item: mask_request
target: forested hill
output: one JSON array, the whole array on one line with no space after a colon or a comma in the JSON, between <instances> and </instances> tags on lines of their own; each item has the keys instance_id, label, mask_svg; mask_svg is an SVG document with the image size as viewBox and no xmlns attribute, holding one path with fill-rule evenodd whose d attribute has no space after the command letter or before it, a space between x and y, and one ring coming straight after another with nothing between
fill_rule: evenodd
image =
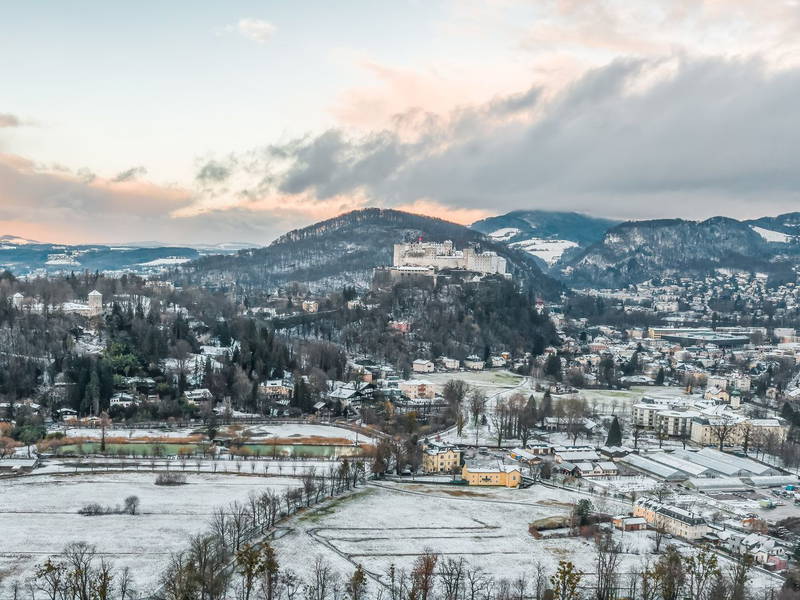
<instances>
[{"instance_id":1,"label":"forested hill","mask_svg":"<svg viewBox=\"0 0 800 600\"><path fill-rule=\"evenodd\" d=\"M716 217L699 222L676 219L627 222L610 229L600 241L587 249L568 264L569 280L573 285L592 285L604 287L615 287L643 281L651 278L701 276L722 268L764 272L773 275L779 275L800 262L800 236L797 229L797 213L777 217L745 222L723 217Z\"/></svg>"},{"instance_id":2,"label":"forested hill","mask_svg":"<svg viewBox=\"0 0 800 600\"><path fill-rule=\"evenodd\" d=\"M510 272L528 289L547 298L556 297L562 290L562 285L542 273L532 257L460 225L439 219L387 209L369 208L348 213L283 235L267 247L242 251L230 256L206 256L184 267L182 276L187 282L214 286L234 283L246 290L271 290L295 281L306 284L313 292L340 289L346 285L364 289L370 285L374 267L391 265L393 244L412 239L439 241L450 239L461 249L470 243L479 243L482 250L494 251L507 259Z\"/></svg>"}]
</instances>

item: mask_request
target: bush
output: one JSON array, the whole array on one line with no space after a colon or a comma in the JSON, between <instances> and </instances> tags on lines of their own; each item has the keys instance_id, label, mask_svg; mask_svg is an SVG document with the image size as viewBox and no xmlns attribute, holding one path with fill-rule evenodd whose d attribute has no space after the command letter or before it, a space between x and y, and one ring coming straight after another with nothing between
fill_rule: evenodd
<instances>
[{"instance_id":1,"label":"bush","mask_svg":"<svg viewBox=\"0 0 800 600\"><path fill-rule=\"evenodd\" d=\"M161 473L156 477L155 481L155 485L168 486L172 486L183 485L187 483L185 475L178 473L170 472L165 473Z\"/></svg>"},{"instance_id":2,"label":"bush","mask_svg":"<svg viewBox=\"0 0 800 600\"><path fill-rule=\"evenodd\" d=\"M108 514L109 510L97 503L91 503L84 506L78 511L80 515L89 516L94 516Z\"/></svg>"}]
</instances>

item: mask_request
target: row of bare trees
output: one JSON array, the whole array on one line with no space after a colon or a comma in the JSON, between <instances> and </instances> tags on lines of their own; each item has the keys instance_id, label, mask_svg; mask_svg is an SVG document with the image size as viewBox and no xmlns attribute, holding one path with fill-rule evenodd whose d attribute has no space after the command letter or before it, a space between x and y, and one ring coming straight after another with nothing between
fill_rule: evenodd
<instances>
[{"instance_id":1,"label":"row of bare trees","mask_svg":"<svg viewBox=\"0 0 800 600\"><path fill-rule=\"evenodd\" d=\"M260 494L251 493L246 502L235 501L214 511L210 520L208 532L192 537L187 549L172 556L167 568L162 575L158 597L167 600L220 600L231 597L234 584L237 590L234 597L248 599L258 577L273 572L263 565L270 564L275 560L262 553L271 551L268 543L252 544L252 539L261 538L278 524L281 519L330 497L346 492L365 482L365 465L363 461L349 461L345 459L336 467L323 472L313 467L300 476L300 485L278 492L270 488ZM272 599L278 580L276 575L265 589L269 592L265 597ZM242 587L242 576L247 585Z\"/></svg>"},{"instance_id":2,"label":"row of bare trees","mask_svg":"<svg viewBox=\"0 0 800 600\"><path fill-rule=\"evenodd\" d=\"M560 561L555 570L550 570L539 560L532 560L523 571L512 578L497 578L460 557L444 556L425 550L408 570L391 565L384 573L369 573L358 563L349 578L338 573L320 556L314 557L302 576L292 569L283 567L276 551L270 543L245 545L237 552L224 582L209 582L195 588L189 596L177 587L183 579L182 575L171 581L173 592L164 598L199 598L210 600L618 600L681 600L686 597L695 600L793 600L798 597L790 590L765 589L756 591L750 586L752 559L745 555L727 568L722 567L713 551L704 548L690 553L670 545L654 562L648 558L632 572L621 573L622 547L608 532L595 535L595 552L593 560L586 565L594 573L583 573L572 561ZM219 573L225 572L223 565L212 561L195 567ZM202 545L193 550L201 558L207 554L208 548ZM193 563L182 557L175 557L182 569Z\"/></svg>"},{"instance_id":3,"label":"row of bare trees","mask_svg":"<svg viewBox=\"0 0 800 600\"><path fill-rule=\"evenodd\" d=\"M0 597L21 600L25 598L33 600L44 598L48 600L131 600L138 597L133 585L132 573L128 567L117 569L103 557L99 556L95 547L84 542L75 542L67 545L59 556L47 559L38 566L33 577L24 582L14 581L4 589L0 588Z\"/></svg>"},{"instance_id":4,"label":"row of bare trees","mask_svg":"<svg viewBox=\"0 0 800 600\"><path fill-rule=\"evenodd\" d=\"M232 506L221 530L193 537L187 549L172 556L161 580L161 589L152 597L161 600L621 600L683 600L798 600L800 594L790 587L755 589L751 584L753 559L745 554L724 568L713 551L707 548L687 552L671 545L654 560L651 554L629 573L621 573L622 545L608 532L598 532L594 538L594 558L585 565L594 572L585 574L572 561L560 561L555 571L549 571L543 563L535 559L513 578L496 578L460 557L442 556L425 549L408 570L391 565L384 574L371 574L358 564L350 577L342 577L323 557L314 557L308 567L292 565L306 572L302 578L294 569L282 567L275 549L268 541L249 543L235 532L241 516L252 510L265 523L276 522L281 496L269 494L251 498L247 505ZM117 570L85 542L68 545L60 557L46 560L37 570L35 577L24 584L14 583L5 594L15 600L43 598L50 600L129 600L137 597L128 568Z\"/></svg>"}]
</instances>

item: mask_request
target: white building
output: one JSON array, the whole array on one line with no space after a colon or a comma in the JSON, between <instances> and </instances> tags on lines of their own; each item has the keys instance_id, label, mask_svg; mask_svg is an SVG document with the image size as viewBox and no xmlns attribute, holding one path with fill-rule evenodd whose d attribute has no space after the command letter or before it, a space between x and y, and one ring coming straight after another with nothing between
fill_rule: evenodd
<instances>
[{"instance_id":1,"label":"white building","mask_svg":"<svg viewBox=\"0 0 800 600\"><path fill-rule=\"evenodd\" d=\"M435 366L433 362L428 360L422 359L415 359L412 364L413 371L416 373L429 373L434 372Z\"/></svg>"},{"instance_id":2,"label":"white building","mask_svg":"<svg viewBox=\"0 0 800 600\"><path fill-rule=\"evenodd\" d=\"M471 247L463 250L456 250L452 241L448 240L444 242L417 242L394 244L393 267L400 268L413 267L417 268L424 267L432 268L437 271L445 269L462 269L487 274L506 274L506 259L493 252L480 252Z\"/></svg>"},{"instance_id":3,"label":"white building","mask_svg":"<svg viewBox=\"0 0 800 600\"><path fill-rule=\"evenodd\" d=\"M103 298L102 294L97 290L92 290L88 295L88 316L92 317L101 315L103 310Z\"/></svg>"}]
</instances>

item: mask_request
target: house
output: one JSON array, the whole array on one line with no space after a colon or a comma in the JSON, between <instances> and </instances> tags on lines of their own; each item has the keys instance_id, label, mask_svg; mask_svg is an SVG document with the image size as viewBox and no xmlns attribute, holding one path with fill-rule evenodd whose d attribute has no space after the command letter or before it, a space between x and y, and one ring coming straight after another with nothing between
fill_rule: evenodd
<instances>
[{"instance_id":1,"label":"house","mask_svg":"<svg viewBox=\"0 0 800 600\"><path fill-rule=\"evenodd\" d=\"M477 355L469 355L464 361L464 365L466 369L473 370L483 370L485 365L485 361L481 360Z\"/></svg>"},{"instance_id":2,"label":"house","mask_svg":"<svg viewBox=\"0 0 800 600\"><path fill-rule=\"evenodd\" d=\"M519 448L514 448L508 452L508 456L513 460L530 465L539 464L542 460L540 457L530 451Z\"/></svg>"},{"instance_id":3,"label":"house","mask_svg":"<svg viewBox=\"0 0 800 600\"><path fill-rule=\"evenodd\" d=\"M423 447L423 457L422 466L424 472L431 473L449 473L461 466L462 451L456 446L452 445L426 441Z\"/></svg>"},{"instance_id":4,"label":"house","mask_svg":"<svg viewBox=\"0 0 800 600\"><path fill-rule=\"evenodd\" d=\"M593 472L593 476L617 476L619 473L619 469L615 463L610 461L601 461L594 464Z\"/></svg>"},{"instance_id":5,"label":"house","mask_svg":"<svg viewBox=\"0 0 800 600\"><path fill-rule=\"evenodd\" d=\"M647 530L647 522L644 518L624 515L612 517L612 525L616 528L622 531L632 531Z\"/></svg>"},{"instance_id":6,"label":"house","mask_svg":"<svg viewBox=\"0 0 800 600\"><path fill-rule=\"evenodd\" d=\"M710 387L706 389L704 395L704 399L711 399L721 401L726 403L730 401L730 396L729 392L725 389L720 388L716 387Z\"/></svg>"},{"instance_id":7,"label":"house","mask_svg":"<svg viewBox=\"0 0 800 600\"><path fill-rule=\"evenodd\" d=\"M613 460L625 457L633 451L629 448L620 446L603 446L598 449L600 454L610 460Z\"/></svg>"},{"instance_id":8,"label":"house","mask_svg":"<svg viewBox=\"0 0 800 600\"><path fill-rule=\"evenodd\" d=\"M460 367L460 362L459 360L442 356L440 359L439 359L444 369L449 370L458 370Z\"/></svg>"},{"instance_id":9,"label":"house","mask_svg":"<svg viewBox=\"0 0 800 600\"><path fill-rule=\"evenodd\" d=\"M669 534L691 540L702 538L708 533L709 527L701 516L681 508L661 503L651 498L641 498L634 504L633 515L644 518L651 527L662 529Z\"/></svg>"},{"instance_id":10,"label":"house","mask_svg":"<svg viewBox=\"0 0 800 600\"><path fill-rule=\"evenodd\" d=\"M491 356L489 360L490 366L494 368L505 367L507 362L506 359L501 356Z\"/></svg>"},{"instance_id":11,"label":"house","mask_svg":"<svg viewBox=\"0 0 800 600\"><path fill-rule=\"evenodd\" d=\"M291 400L294 393L294 387L293 382L289 379L283 378L285 379L266 380L259 385L259 392L264 395L267 399L273 400L286 399Z\"/></svg>"},{"instance_id":12,"label":"house","mask_svg":"<svg viewBox=\"0 0 800 600\"><path fill-rule=\"evenodd\" d=\"M197 404L202 402L209 401L213 399L213 395L208 389L204 388L199 388L201 389L187 390L183 393L187 403L192 404Z\"/></svg>"},{"instance_id":13,"label":"house","mask_svg":"<svg viewBox=\"0 0 800 600\"><path fill-rule=\"evenodd\" d=\"M59 418L65 421L69 419L77 419L77 413L74 409L68 408L60 408L55 411Z\"/></svg>"},{"instance_id":14,"label":"house","mask_svg":"<svg viewBox=\"0 0 800 600\"><path fill-rule=\"evenodd\" d=\"M590 447L563 447L555 448L554 452L556 464L565 461L574 463L599 461L600 457L594 449Z\"/></svg>"},{"instance_id":15,"label":"house","mask_svg":"<svg viewBox=\"0 0 800 600\"><path fill-rule=\"evenodd\" d=\"M319 308L319 303L314 300L304 300L301 305L304 312L309 313L314 313L318 312Z\"/></svg>"},{"instance_id":16,"label":"house","mask_svg":"<svg viewBox=\"0 0 800 600\"><path fill-rule=\"evenodd\" d=\"M116 393L110 398L109 402L111 407L117 406L125 408L138 403L138 398L133 395L128 393L120 392L121 393Z\"/></svg>"},{"instance_id":17,"label":"house","mask_svg":"<svg viewBox=\"0 0 800 600\"><path fill-rule=\"evenodd\" d=\"M553 453L554 449L552 445L544 443L537 443L536 442L527 444L526 450L530 452L535 455L549 455Z\"/></svg>"},{"instance_id":18,"label":"house","mask_svg":"<svg viewBox=\"0 0 800 600\"><path fill-rule=\"evenodd\" d=\"M410 332L410 323L407 321L393 321L388 322L388 327L393 330L404 334Z\"/></svg>"},{"instance_id":19,"label":"house","mask_svg":"<svg viewBox=\"0 0 800 600\"><path fill-rule=\"evenodd\" d=\"M412 379L412 380L401 381L398 386L402 393L410 398L418 398L433 399L435 396L434 386L432 382L425 380Z\"/></svg>"},{"instance_id":20,"label":"house","mask_svg":"<svg viewBox=\"0 0 800 600\"><path fill-rule=\"evenodd\" d=\"M502 486L512 488L518 488L522 480L522 474L519 466L501 466L494 468L479 468L475 467L471 468L464 464L462 471L462 479L466 481L471 486Z\"/></svg>"},{"instance_id":21,"label":"house","mask_svg":"<svg viewBox=\"0 0 800 600\"><path fill-rule=\"evenodd\" d=\"M434 372L435 366L433 362L429 360L421 359L415 359L412 364L412 368L415 373L429 373Z\"/></svg>"}]
</instances>

